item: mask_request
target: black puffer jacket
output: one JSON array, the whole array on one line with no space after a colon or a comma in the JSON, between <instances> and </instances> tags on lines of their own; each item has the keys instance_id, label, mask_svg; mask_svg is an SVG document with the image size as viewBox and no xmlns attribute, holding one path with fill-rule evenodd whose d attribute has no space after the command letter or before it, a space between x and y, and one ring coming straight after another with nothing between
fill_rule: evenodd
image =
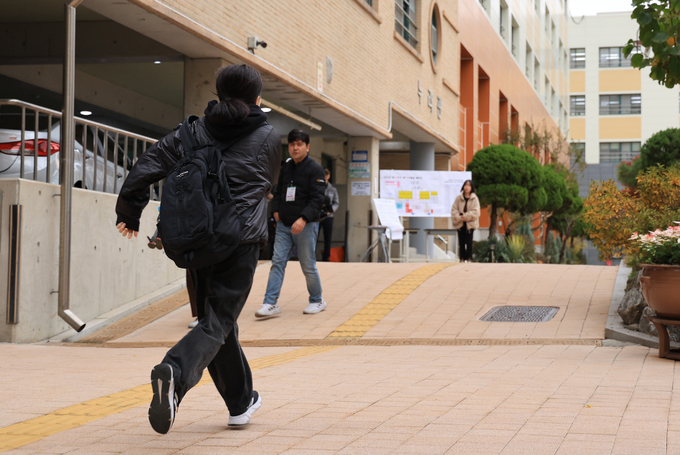
<instances>
[{"instance_id":1,"label":"black puffer jacket","mask_svg":"<svg viewBox=\"0 0 680 455\"><path fill-rule=\"evenodd\" d=\"M213 125L204 117L199 118L190 125L198 144L212 143L217 140L229 143L236 141L227 151L223 152L223 158L228 167L228 174L230 190L236 204L238 212L242 213L256 204L258 206L245 223L241 243L266 243L268 238L267 221L267 201L265 197L276 182L280 166L281 141L279 133L266 122L267 117L257 105L250 105L251 112L247 119L227 130L221 130ZM138 231L141 214L149 199L149 189L151 185L165 178L174 165L184 154L184 149L181 143L179 128L153 145L140 157L122 186L116 206L117 224L124 221L129 229Z\"/></svg>"}]
</instances>

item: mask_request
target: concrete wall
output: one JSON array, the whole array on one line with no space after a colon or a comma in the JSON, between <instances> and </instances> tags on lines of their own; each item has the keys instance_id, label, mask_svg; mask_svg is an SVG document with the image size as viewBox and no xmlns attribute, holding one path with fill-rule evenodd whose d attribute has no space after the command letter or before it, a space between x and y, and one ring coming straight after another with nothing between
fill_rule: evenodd
<instances>
[{"instance_id":1,"label":"concrete wall","mask_svg":"<svg viewBox=\"0 0 680 455\"><path fill-rule=\"evenodd\" d=\"M23 180L0 180L1 201L0 210L0 291L4 301L0 306L0 342L16 342L23 343L40 341L65 331L70 327L57 316L58 298L57 294L59 270L58 262L59 246L60 188L55 185ZM177 268L161 251L148 249L146 235L152 235L155 228L158 203L151 202L142 216L139 238L131 240L121 237L115 228L115 211L116 195L73 189L73 218L71 260L71 294L70 307L85 322L184 277L184 271ZM21 269L18 325L6 324L6 308L9 228L8 216L10 204L21 204L23 208L21 235Z\"/></svg>"}]
</instances>

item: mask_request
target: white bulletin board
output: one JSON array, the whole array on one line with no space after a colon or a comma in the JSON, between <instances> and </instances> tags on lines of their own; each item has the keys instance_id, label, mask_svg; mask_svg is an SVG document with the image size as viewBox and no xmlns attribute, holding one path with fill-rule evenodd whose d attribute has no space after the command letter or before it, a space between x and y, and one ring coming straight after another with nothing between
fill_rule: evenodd
<instances>
[{"instance_id":1,"label":"white bulletin board","mask_svg":"<svg viewBox=\"0 0 680 455\"><path fill-rule=\"evenodd\" d=\"M408 171L380 170L380 199L394 199L399 217L450 217L451 208L455 199L460 192L464 181L472 179L471 172L419 171Z\"/></svg>"}]
</instances>

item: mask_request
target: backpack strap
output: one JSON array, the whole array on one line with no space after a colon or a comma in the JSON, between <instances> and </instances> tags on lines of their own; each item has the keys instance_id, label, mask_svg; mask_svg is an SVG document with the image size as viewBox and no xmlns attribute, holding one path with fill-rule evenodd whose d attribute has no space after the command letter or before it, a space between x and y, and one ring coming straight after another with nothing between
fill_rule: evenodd
<instances>
[{"instance_id":1,"label":"backpack strap","mask_svg":"<svg viewBox=\"0 0 680 455\"><path fill-rule=\"evenodd\" d=\"M196 150L199 146L191 129L190 124L194 122L198 117L194 115L189 115L184 122L180 125L180 137L181 141L185 148L185 152L192 152Z\"/></svg>"}]
</instances>

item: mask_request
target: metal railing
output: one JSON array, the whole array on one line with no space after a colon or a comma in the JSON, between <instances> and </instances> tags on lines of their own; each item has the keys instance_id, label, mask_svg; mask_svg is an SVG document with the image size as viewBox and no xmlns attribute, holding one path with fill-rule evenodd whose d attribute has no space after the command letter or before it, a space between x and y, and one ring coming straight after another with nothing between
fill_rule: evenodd
<instances>
[{"instance_id":1,"label":"metal railing","mask_svg":"<svg viewBox=\"0 0 680 455\"><path fill-rule=\"evenodd\" d=\"M76 130L76 138L74 164L74 178L75 186L85 189L109 193L118 193L131 168L150 145L157 143L156 139L75 116ZM13 177L24 178L56 184L60 184L58 153L60 149L60 128L61 112L53 110L15 99L1 99L0 104L0 129L17 131L15 146L11 148L12 155L16 155L19 162L0 173L0 177ZM159 200L162 193L162 181L155 188L151 187L150 192L152 199ZM0 152L7 152L7 145Z\"/></svg>"}]
</instances>

